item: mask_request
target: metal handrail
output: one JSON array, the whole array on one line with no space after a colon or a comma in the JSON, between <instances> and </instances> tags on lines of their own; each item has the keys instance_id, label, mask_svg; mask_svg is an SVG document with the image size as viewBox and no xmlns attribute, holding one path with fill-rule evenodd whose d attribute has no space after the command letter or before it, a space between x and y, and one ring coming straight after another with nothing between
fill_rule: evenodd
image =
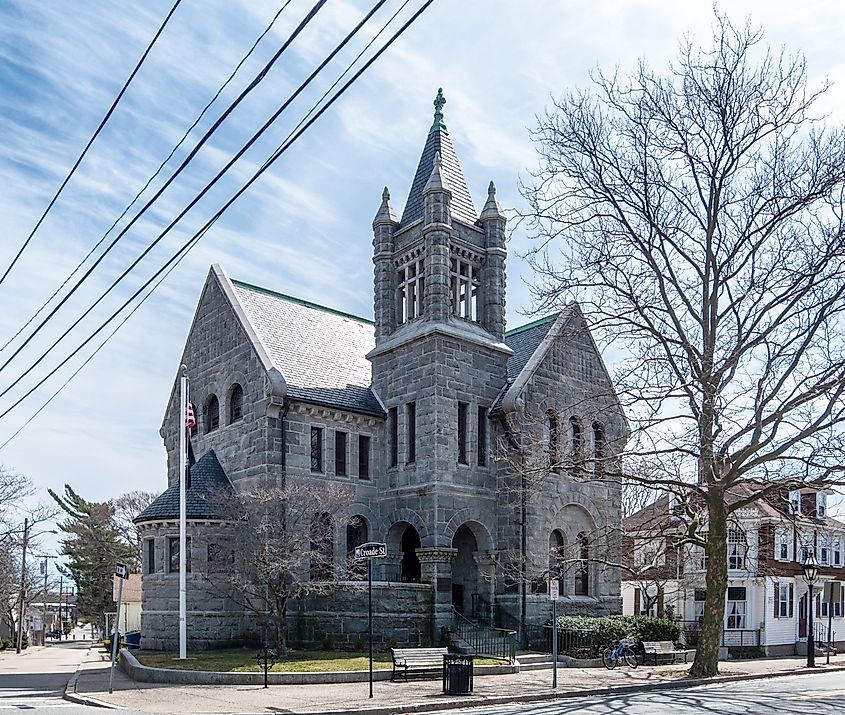
<instances>
[{"instance_id":1,"label":"metal handrail","mask_svg":"<svg viewBox=\"0 0 845 715\"><path fill-rule=\"evenodd\" d=\"M512 664L515 662L517 646L516 632L510 630L486 627L474 623L461 614L453 606L452 611L452 633L468 644L475 654L501 660L505 660Z\"/></svg>"}]
</instances>

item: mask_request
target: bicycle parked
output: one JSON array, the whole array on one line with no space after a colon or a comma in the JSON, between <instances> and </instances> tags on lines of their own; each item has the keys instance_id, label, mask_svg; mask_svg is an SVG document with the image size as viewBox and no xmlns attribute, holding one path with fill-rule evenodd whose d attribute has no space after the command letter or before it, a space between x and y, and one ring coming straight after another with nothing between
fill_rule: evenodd
<instances>
[{"instance_id":1,"label":"bicycle parked","mask_svg":"<svg viewBox=\"0 0 845 715\"><path fill-rule=\"evenodd\" d=\"M606 668L612 670L623 660L629 667L634 668L638 667L638 662L636 653L633 648L633 638L626 638L617 642L613 645L605 649L602 653L602 662Z\"/></svg>"}]
</instances>

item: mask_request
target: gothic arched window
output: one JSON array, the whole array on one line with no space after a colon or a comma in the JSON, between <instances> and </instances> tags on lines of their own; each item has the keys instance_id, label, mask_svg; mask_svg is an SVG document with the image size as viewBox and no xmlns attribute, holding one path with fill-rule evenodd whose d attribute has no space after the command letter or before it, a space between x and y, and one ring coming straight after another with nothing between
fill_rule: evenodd
<instances>
[{"instance_id":1,"label":"gothic arched window","mask_svg":"<svg viewBox=\"0 0 845 715\"><path fill-rule=\"evenodd\" d=\"M558 579L562 578L564 571L564 547L565 545L564 538L560 530L556 529L550 533L549 542L549 553L548 574L549 580Z\"/></svg>"},{"instance_id":2,"label":"gothic arched window","mask_svg":"<svg viewBox=\"0 0 845 715\"><path fill-rule=\"evenodd\" d=\"M206 433L216 430L219 426L220 422L220 414L218 398L213 394L211 394L206 401L204 409L204 424Z\"/></svg>"},{"instance_id":3,"label":"gothic arched window","mask_svg":"<svg viewBox=\"0 0 845 715\"><path fill-rule=\"evenodd\" d=\"M334 545L333 520L330 514L324 512L314 516L311 524L310 545L310 580L315 581L327 581L333 579L334 567Z\"/></svg>"},{"instance_id":4,"label":"gothic arched window","mask_svg":"<svg viewBox=\"0 0 845 715\"><path fill-rule=\"evenodd\" d=\"M592 426L593 436L593 452L596 471L603 471L603 461L605 457L605 434L603 425L598 422L594 422Z\"/></svg>"},{"instance_id":5,"label":"gothic arched window","mask_svg":"<svg viewBox=\"0 0 845 715\"><path fill-rule=\"evenodd\" d=\"M574 584L574 594L584 596L589 595L589 540L585 532L578 533L578 549L579 559L575 573Z\"/></svg>"},{"instance_id":6,"label":"gothic arched window","mask_svg":"<svg viewBox=\"0 0 845 715\"><path fill-rule=\"evenodd\" d=\"M229 404L229 425L243 417L243 388L237 383L232 386L230 391Z\"/></svg>"},{"instance_id":7,"label":"gothic arched window","mask_svg":"<svg viewBox=\"0 0 845 715\"><path fill-rule=\"evenodd\" d=\"M349 520L346 527L346 548L349 577L352 580L360 580L364 578L366 574L366 559L359 562L354 559L354 551L356 547L367 543L369 539L368 530L368 524L364 516L356 515Z\"/></svg>"},{"instance_id":8,"label":"gothic arched window","mask_svg":"<svg viewBox=\"0 0 845 715\"><path fill-rule=\"evenodd\" d=\"M559 456L559 448L560 440L558 419L556 413L550 409L545 414L544 435L549 469L554 471L558 468Z\"/></svg>"},{"instance_id":9,"label":"gothic arched window","mask_svg":"<svg viewBox=\"0 0 845 715\"><path fill-rule=\"evenodd\" d=\"M576 457L581 454L583 447L583 438L581 420L575 415L569 417L569 430L570 452Z\"/></svg>"}]
</instances>

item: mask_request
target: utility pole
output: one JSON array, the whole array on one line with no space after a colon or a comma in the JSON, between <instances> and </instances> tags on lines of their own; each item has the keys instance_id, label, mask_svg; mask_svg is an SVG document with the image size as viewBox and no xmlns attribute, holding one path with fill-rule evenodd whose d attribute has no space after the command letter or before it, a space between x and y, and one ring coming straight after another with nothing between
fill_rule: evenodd
<instances>
[{"instance_id":1,"label":"utility pole","mask_svg":"<svg viewBox=\"0 0 845 715\"><path fill-rule=\"evenodd\" d=\"M48 559L56 559L60 557L53 555L44 554L42 555L36 555L35 558L44 559L43 569L44 575L43 597L42 620L42 645L46 645L47 624L48 602L47 604L48 588L48 580L49 564Z\"/></svg>"},{"instance_id":2,"label":"utility pole","mask_svg":"<svg viewBox=\"0 0 845 715\"><path fill-rule=\"evenodd\" d=\"M29 527L29 520L25 517L24 526L22 552L21 574L19 598L18 621L18 628L16 644L16 653L20 655L22 648L23 626L26 579L26 555Z\"/></svg>"}]
</instances>

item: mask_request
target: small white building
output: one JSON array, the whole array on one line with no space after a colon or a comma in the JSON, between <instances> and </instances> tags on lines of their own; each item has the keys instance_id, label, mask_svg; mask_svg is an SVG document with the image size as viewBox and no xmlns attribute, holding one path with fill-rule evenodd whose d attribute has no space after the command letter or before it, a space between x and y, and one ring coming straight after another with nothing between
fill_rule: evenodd
<instances>
[{"instance_id":1,"label":"small white building","mask_svg":"<svg viewBox=\"0 0 845 715\"><path fill-rule=\"evenodd\" d=\"M845 524L827 516L827 492L808 488L775 497L761 499L736 512L728 536L728 582L722 641L726 656L805 654L809 620L809 590L803 575L803 562L813 552L819 565L819 578L814 590L813 614L816 643L827 643L829 627L831 641L845 645L845 558ZM667 496L623 520L624 539L623 558L625 565L622 584L623 613L657 615L674 619L682 625L686 642L694 646L703 616L706 588L706 558L701 546L679 545L682 527Z\"/></svg>"}]
</instances>

